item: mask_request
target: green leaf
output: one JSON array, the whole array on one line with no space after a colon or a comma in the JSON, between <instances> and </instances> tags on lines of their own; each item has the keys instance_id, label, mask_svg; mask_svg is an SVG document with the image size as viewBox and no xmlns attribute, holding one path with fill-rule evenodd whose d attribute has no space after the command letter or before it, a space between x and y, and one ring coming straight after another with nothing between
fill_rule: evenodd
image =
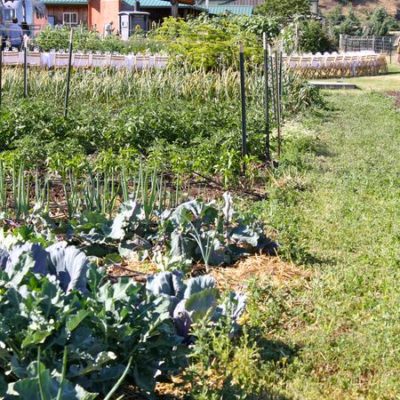
<instances>
[{"instance_id":1,"label":"green leaf","mask_svg":"<svg viewBox=\"0 0 400 400\"><path fill-rule=\"evenodd\" d=\"M85 310L80 310L77 314L67 319L66 325L67 329L71 332L76 329L85 318L91 314L89 311Z\"/></svg>"},{"instance_id":2,"label":"green leaf","mask_svg":"<svg viewBox=\"0 0 400 400\"><path fill-rule=\"evenodd\" d=\"M49 330L40 330L30 333L28 330L28 337L27 335L22 343L22 348L25 348L30 345L35 345L44 343L47 337L49 337L52 333L53 330L50 326Z\"/></svg>"},{"instance_id":3,"label":"green leaf","mask_svg":"<svg viewBox=\"0 0 400 400\"><path fill-rule=\"evenodd\" d=\"M32 257L28 254L23 254L19 259L17 263L14 267L12 278L10 282L11 286L16 287L20 285L23 279L29 271L33 271L33 270L35 263Z\"/></svg>"},{"instance_id":4,"label":"green leaf","mask_svg":"<svg viewBox=\"0 0 400 400\"><path fill-rule=\"evenodd\" d=\"M186 310L190 313L192 318L193 322L196 322L204 317L213 310L215 309L218 296L218 289L214 288L208 288L194 294L187 299L185 305Z\"/></svg>"},{"instance_id":5,"label":"green leaf","mask_svg":"<svg viewBox=\"0 0 400 400\"><path fill-rule=\"evenodd\" d=\"M112 361L116 360L117 356L113 352L109 351L104 351L99 353L94 361L94 362L88 364L85 368L77 370L75 374L77 376L82 376L96 371L100 371L103 367L106 364L110 361Z\"/></svg>"},{"instance_id":6,"label":"green leaf","mask_svg":"<svg viewBox=\"0 0 400 400\"><path fill-rule=\"evenodd\" d=\"M40 395L38 378L30 378L26 379L23 379L8 385L6 399L33 400L42 400ZM94 400L98 396L97 393L91 393L84 390L81 386L72 384L71 382L65 380L62 389L62 400ZM60 378L51 376L48 370L43 370L41 373L41 381L44 397L47 400L55 399L59 389L61 382Z\"/></svg>"}]
</instances>

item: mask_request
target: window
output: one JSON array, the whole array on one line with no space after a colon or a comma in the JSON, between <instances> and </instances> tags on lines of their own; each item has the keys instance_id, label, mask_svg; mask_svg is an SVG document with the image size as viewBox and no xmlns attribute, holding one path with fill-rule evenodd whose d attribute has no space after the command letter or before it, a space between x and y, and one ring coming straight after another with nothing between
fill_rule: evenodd
<instances>
[{"instance_id":1,"label":"window","mask_svg":"<svg viewBox=\"0 0 400 400\"><path fill-rule=\"evenodd\" d=\"M77 25L78 23L78 14L75 12L67 12L63 13L63 25L72 26Z\"/></svg>"}]
</instances>

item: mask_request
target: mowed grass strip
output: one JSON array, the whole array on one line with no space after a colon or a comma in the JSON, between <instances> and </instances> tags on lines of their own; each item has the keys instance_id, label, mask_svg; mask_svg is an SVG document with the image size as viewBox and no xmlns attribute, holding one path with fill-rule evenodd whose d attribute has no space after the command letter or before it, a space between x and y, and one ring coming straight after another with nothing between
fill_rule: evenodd
<instances>
[{"instance_id":1,"label":"mowed grass strip","mask_svg":"<svg viewBox=\"0 0 400 400\"><path fill-rule=\"evenodd\" d=\"M281 231L283 245L293 248L289 254L314 272L308 287L290 295L290 306L280 327L274 333L268 333L268 339L284 342L297 351L292 361L279 369L280 379L272 391L289 398L314 399L395 399L400 397L400 239L400 114L394 106L394 101L383 94L368 92L337 92L326 94L330 111L309 122L320 138L326 150L323 155L316 155L307 171L300 171L304 180L310 183L308 188L288 194L279 188L262 207L265 219Z\"/></svg>"}]
</instances>

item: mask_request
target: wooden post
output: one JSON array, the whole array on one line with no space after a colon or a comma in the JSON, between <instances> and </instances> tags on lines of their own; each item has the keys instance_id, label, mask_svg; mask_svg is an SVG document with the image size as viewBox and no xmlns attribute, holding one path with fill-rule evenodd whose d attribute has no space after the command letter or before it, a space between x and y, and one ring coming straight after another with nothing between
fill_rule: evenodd
<instances>
[{"instance_id":1,"label":"wooden post","mask_svg":"<svg viewBox=\"0 0 400 400\"><path fill-rule=\"evenodd\" d=\"M245 82L245 71L244 52L244 48L242 43L240 43L240 59L239 57L240 65L240 77L241 99L241 119L242 125L241 123L242 129L242 157L247 156L247 132L246 109L246 105Z\"/></svg>"},{"instance_id":2,"label":"wooden post","mask_svg":"<svg viewBox=\"0 0 400 400\"><path fill-rule=\"evenodd\" d=\"M171 16L175 18L177 18L179 14L178 9L178 4L179 6L178 0L171 0Z\"/></svg>"},{"instance_id":3,"label":"wooden post","mask_svg":"<svg viewBox=\"0 0 400 400\"><path fill-rule=\"evenodd\" d=\"M269 90L269 77L268 58L269 58L268 54L268 50L267 37L265 31L263 34L264 65L264 98L265 120L265 155L266 163L269 164L271 163L270 142L270 112L269 105L270 101Z\"/></svg>"},{"instance_id":4,"label":"wooden post","mask_svg":"<svg viewBox=\"0 0 400 400\"><path fill-rule=\"evenodd\" d=\"M67 71L66 90L64 106L64 117L66 118L68 114L68 107L70 88L70 81L71 73L72 61L73 41L73 30L72 27L70 32L69 49L69 57Z\"/></svg>"}]
</instances>

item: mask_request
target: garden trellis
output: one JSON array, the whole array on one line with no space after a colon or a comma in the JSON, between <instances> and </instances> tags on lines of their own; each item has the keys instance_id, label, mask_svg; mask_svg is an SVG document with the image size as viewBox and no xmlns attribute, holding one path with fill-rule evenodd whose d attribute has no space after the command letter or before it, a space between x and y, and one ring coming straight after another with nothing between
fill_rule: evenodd
<instances>
[{"instance_id":1,"label":"garden trellis","mask_svg":"<svg viewBox=\"0 0 400 400\"><path fill-rule=\"evenodd\" d=\"M282 142L283 100L283 60L282 47L280 44L277 50L273 51L267 40L265 32L262 37L263 45L263 65L264 97L265 133L265 161L267 165L271 165L272 158L271 157L270 139L271 129L271 120L270 111L272 108L273 119L275 123L277 131L277 158L280 158ZM245 85L245 68L244 49L243 44L240 44L239 59L240 74L241 96L242 140L242 155L243 159L248 153L247 146L247 121Z\"/></svg>"}]
</instances>

